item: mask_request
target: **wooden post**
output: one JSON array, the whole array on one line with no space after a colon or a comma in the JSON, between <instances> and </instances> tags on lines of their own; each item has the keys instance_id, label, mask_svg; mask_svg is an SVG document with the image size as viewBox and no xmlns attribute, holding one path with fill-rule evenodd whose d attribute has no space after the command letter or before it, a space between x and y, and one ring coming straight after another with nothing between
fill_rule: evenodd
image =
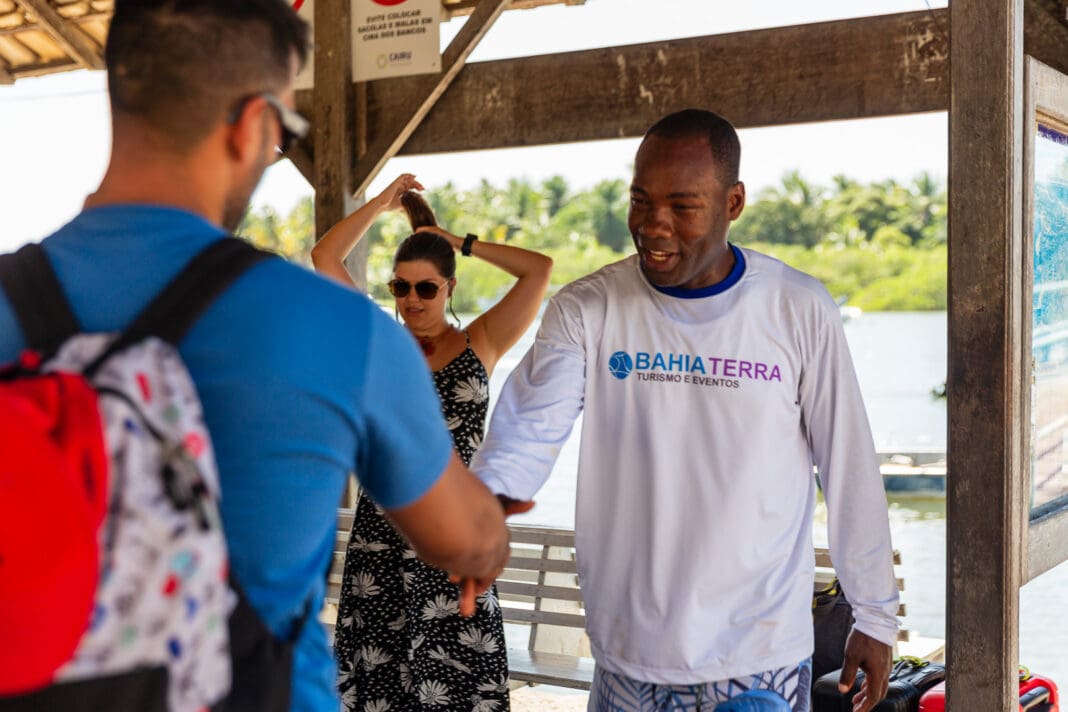
<instances>
[{"instance_id":1,"label":"wooden post","mask_svg":"<svg viewBox=\"0 0 1068 712\"><path fill-rule=\"evenodd\" d=\"M315 72L313 93L316 110L313 126L313 138L315 206L315 229L317 238L357 208L359 204L353 197L352 160L356 122L352 89L351 50L351 13L350 0L317 0L315 7ZM360 243L345 263L358 286L366 289L366 244Z\"/></svg>"},{"instance_id":2,"label":"wooden post","mask_svg":"<svg viewBox=\"0 0 1068 712\"><path fill-rule=\"evenodd\" d=\"M313 123L313 187L315 191L315 223L316 239L362 204L362 199L353 198L353 157L356 132L356 114L352 86L351 56L352 52L350 0L316 0L314 23L315 38L314 101L317 109ZM366 268L368 249L366 242L360 242L344 263L357 286L366 290ZM357 488L351 476L342 497L341 507L355 507Z\"/></svg>"},{"instance_id":3,"label":"wooden post","mask_svg":"<svg viewBox=\"0 0 1068 712\"><path fill-rule=\"evenodd\" d=\"M1021 449L1023 423L1020 416L1023 394L1021 354L1022 224L1023 0L954 0L950 5L951 68L949 127L949 311L947 538L947 709L951 712L1005 712L1018 708L1019 594L1023 568L1022 533L1026 522L1024 504L1025 463Z\"/></svg>"}]
</instances>

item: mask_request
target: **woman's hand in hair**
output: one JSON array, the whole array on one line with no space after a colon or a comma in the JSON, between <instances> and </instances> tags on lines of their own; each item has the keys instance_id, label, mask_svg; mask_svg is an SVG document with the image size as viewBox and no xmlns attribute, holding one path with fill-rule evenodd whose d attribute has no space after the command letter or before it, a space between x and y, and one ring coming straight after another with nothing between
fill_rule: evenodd
<instances>
[{"instance_id":1,"label":"woman's hand in hair","mask_svg":"<svg viewBox=\"0 0 1068 712\"><path fill-rule=\"evenodd\" d=\"M462 249L464 238L458 236L439 226L424 226L416 229L415 233L428 232L436 234L446 239L456 252Z\"/></svg>"},{"instance_id":2,"label":"woman's hand in hair","mask_svg":"<svg viewBox=\"0 0 1068 712\"><path fill-rule=\"evenodd\" d=\"M397 210L402 208L401 199L402 194L411 190L424 190L423 185L416 180L414 174L404 173L399 176L393 181L377 196L371 201L379 203L381 210Z\"/></svg>"},{"instance_id":3,"label":"woman's hand in hair","mask_svg":"<svg viewBox=\"0 0 1068 712\"><path fill-rule=\"evenodd\" d=\"M343 262L374 222L378 215L387 210L401 208L400 196L408 190L424 188L412 174L402 174L387 186L384 191L367 202L326 232L318 241L310 254L316 271L349 287L357 287Z\"/></svg>"}]
</instances>

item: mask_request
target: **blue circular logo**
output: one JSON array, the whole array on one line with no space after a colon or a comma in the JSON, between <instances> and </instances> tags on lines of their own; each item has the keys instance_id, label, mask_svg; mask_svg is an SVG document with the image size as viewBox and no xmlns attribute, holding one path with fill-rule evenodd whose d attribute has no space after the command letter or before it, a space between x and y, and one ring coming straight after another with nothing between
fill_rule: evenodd
<instances>
[{"instance_id":1,"label":"blue circular logo","mask_svg":"<svg viewBox=\"0 0 1068 712\"><path fill-rule=\"evenodd\" d=\"M625 351L617 351L609 358L609 370L612 375L621 380L626 378L633 371L633 360Z\"/></svg>"}]
</instances>

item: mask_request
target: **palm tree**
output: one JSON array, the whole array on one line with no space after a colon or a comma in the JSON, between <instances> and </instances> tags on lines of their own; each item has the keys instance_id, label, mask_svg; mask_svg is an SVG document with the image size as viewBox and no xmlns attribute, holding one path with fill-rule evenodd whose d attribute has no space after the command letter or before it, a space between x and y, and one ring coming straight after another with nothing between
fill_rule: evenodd
<instances>
[{"instance_id":1,"label":"palm tree","mask_svg":"<svg viewBox=\"0 0 1068 712\"><path fill-rule=\"evenodd\" d=\"M589 200L587 206L597 241L616 252L623 252L626 247L630 245L630 233L626 218L629 201L629 190L626 182L621 179L600 181L588 194Z\"/></svg>"}]
</instances>

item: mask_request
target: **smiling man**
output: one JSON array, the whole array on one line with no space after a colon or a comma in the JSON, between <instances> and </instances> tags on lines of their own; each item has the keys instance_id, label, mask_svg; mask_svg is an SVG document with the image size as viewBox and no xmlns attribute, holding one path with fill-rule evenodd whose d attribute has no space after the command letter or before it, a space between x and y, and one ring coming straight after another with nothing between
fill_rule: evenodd
<instances>
[{"instance_id":1,"label":"smiling man","mask_svg":"<svg viewBox=\"0 0 1068 712\"><path fill-rule=\"evenodd\" d=\"M868 711L884 696L897 626L898 597L893 577L886 503L870 430L836 305L818 281L767 256L728 243L729 225L744 211L745 191L739 176L740 144L732 124L710 111L686 110L663 118L648 131L637 153L628 222L638 253L564 287L548 305L536 342L507 382L473 469L492 490L511 499L529 500L546 480L579 412L584 410L576 515L576 543L590 639L597 665L590 710L709 709L750 689L768 690L779 700L776 709L809 710L812 650L812 514L816 496L812 467L816 463L828 505L831 552L845 590L855 608L856 624L847 644L843 682L850 683L858 667L867 673L855 710Z\"/></svg>"}]
</instances>

